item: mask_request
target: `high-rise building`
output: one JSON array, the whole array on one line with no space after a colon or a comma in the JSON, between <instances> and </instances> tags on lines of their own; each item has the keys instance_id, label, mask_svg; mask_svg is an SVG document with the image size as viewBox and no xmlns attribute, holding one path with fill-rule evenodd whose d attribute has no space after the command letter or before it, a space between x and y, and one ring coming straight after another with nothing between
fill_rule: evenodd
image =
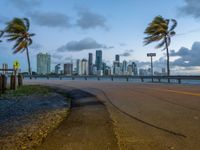
<instances>
[{"instance_id":1,"label":"high-rise building","mask_svg":"<svg viewBox=\"0 0 200 150\"><path fill-rule=\"evenodd\" d=\"M47 54L40 53L38 54L37 55L37 73L40 74L50 74L51 70L51 56L50 55L46 53Z\"/></svg>"},{"instance_id":2,"label":"high-rise building","mask_svg":"<svg viewBox=\"0 0 200 150\"><path fill-rule=\"evenodd\" d=\"M88 61L86 59L82 59L81 64L81 75L88 75Z\"/></svg>"},{"instance_id":3,"label":"high-rise building","mask_svg":"<svg viewBox=\"0 0 200 150\"><path fill-rule=\"evenodd\" d=\"M127 61L125 59L122 64L122 71L123 75L127 75Z\"/></svg>"},{"instance_id":4,"label":"high-rise building","mask_svg":"<svg viewBox=\"0 0 200 150\"><path fill-rule=\"evenodd\" d=\"M133 74L135 76L137 76L138 75L137 64L134 62L132 62Z\"/></svg>"},{"instance_id":5,"label":"high-rise building","mask_svg":"<svg viewBox=\"0 0 200 150\"><path fill-rule=\"evenodd\" d=\"M97 50L96 53L96 64L97 70L102 70L102 51L101 50Z\"/></svg>"},{"instance_id":6,"label":"high-rise building","mask_svg":"<svg viewBox=\"0 0 200 150\"><path fill-rule=\"evenodd\" d=\"M115 61L121 62L120 61L120 55L115 55Z\"/></svg>"},{"instance_id":7,"label":"high-rise building","mask_svg":"<svg viewBox=\"0 0 200 150\"><path fill-rule=\"evenodd\" d=\"M133 75L133 69L132 65L129 64L127 67L127 74L129 75Z\"/></svg>"},{"instance_id":8,"label":"high-rise building","mask_svg":"<svg viewBox=\"0 0 200 150\"><path fill-rule=\"evenodd\" d=\"M64 64L64 74L67 75L72 75L73 71L73 64L71 63L68 63Z\"/></svg>"},{"instance_id":9,"label":"high-rise building","mask_svg":"<svg viewBox=\"0 0 200 150\"><path fill-rule=\"evenodd\" d=\"M81 60L79 59L77 59L76 66L76 71L78 75L81 75L82 70L81 65Z\"/></svg>"},{"instance_id":10,"label":"high-rise building","mask_svg":"<svg viewBox=\"0 0 200 150\"><path fill-rule=\"evenodd\" d=\"M8 64L4 63L3 65L2 63L2 69L3 69L2 73L5 74L9 73L8 72L7 70L8 68Z\"/></svg>"},{"instance_id":11,"label":"high-rise building","mask_svg":"<svg viewBox=\"0 0 200 150\"><path fill-rule=\"evenodd\" d=\"M88 65L89 75L93 75L93 54L91 53L89 53L89 58Z\"/></svg>"},{"instance_id":12,"label":"high-rise building","mask_svg":"<svg viewBox=\"0 0 200 150\"><path fill-rule=\"evenodd\" d=\"M60 64L57 64L55 67L55 74L59 74L60 72Z\"/></svg>"}]
</instances>

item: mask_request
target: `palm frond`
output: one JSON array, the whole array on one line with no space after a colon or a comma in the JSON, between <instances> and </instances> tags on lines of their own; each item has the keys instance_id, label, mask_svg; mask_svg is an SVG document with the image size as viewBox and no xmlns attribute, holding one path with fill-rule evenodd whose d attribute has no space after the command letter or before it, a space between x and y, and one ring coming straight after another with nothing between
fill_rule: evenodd
<instances>
[{"instance_id":1,"label":"palm frond","mask_svg":"<svg viewBox=\"0 0 200 150\"><path fill-rule=\"evenodd\" d=\"M30 25L29 19L27 18L25 18L23 19L26 26L26 31L29 31Z\"/></svg>"},{"instance_id":2,"label":"palm frond","mask_svg":"<svg viewBox=\"0 0 200 150\"><path fill-rule=\"evenodd\" d=\"M165 44L165 40L164 39L155 47L158 48L162 48Z\"/></svg>"},{"instance_id":3,"label":"palm frond","mask_svg":"<svg viewBox=\"0 0 200 150\"><path fill-rule=\"evenodd\" d=\"M173 31L177 26L178 23L177 22L175 19L171 19L172 25L169 30L169 31Z\"/></svg>"}]
</instances>

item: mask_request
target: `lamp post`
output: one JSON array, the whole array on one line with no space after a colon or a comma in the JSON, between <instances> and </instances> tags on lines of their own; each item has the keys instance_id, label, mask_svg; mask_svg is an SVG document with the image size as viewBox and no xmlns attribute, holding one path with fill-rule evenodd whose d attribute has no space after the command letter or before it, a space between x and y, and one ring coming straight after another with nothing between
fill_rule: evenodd
<instances>
[{"instance_id":1,"label":"lamp post","mask_svg":"<svg viewBox=\"0 0 200 150\"><path fill-rule=\"evenodd\" d=\"M156 53L147 53L147 57L151 57L151 74L153 77L153 57L157 56L156 55Z\"/></svg>"}]
</instances>

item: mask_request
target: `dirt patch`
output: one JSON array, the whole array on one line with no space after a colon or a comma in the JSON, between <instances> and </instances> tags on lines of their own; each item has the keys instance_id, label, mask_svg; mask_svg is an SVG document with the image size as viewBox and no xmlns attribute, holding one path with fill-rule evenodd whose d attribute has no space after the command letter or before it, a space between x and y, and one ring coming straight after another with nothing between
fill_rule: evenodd
<instances>
[{"instance_id":1,"label":"dirt patch","mask_svg":"<svg viewBox=\"0 0 200 150\"><path fill-rule=\"evenodd\" d=\"M41 143L45 137L65 119L68 113L69 109L69 105L65 97L57 93L49 93L44 95L35 95L37 94L32 95L19 97L16 99L1 99L0 102L0 150L14 150L29 149L33 149L37 145Z\"/></svg>"}]
</instances>

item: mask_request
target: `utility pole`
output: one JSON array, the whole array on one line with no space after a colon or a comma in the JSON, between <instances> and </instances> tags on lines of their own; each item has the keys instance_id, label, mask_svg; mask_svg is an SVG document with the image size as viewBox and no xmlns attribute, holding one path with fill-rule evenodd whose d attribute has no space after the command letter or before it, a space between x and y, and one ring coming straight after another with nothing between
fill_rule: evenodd
<instances>
[{"instance_id":1,"label":"utility pole","mask_svg":"<svg viewBox=\"0 0 200 150\"><path fill-rule=\"evenodd\" d=\"M153 57L157 56L156 55L156 53L147 53L147 57L151 57L151 74L153 77Z\"/></svg>"}]
</instances>

